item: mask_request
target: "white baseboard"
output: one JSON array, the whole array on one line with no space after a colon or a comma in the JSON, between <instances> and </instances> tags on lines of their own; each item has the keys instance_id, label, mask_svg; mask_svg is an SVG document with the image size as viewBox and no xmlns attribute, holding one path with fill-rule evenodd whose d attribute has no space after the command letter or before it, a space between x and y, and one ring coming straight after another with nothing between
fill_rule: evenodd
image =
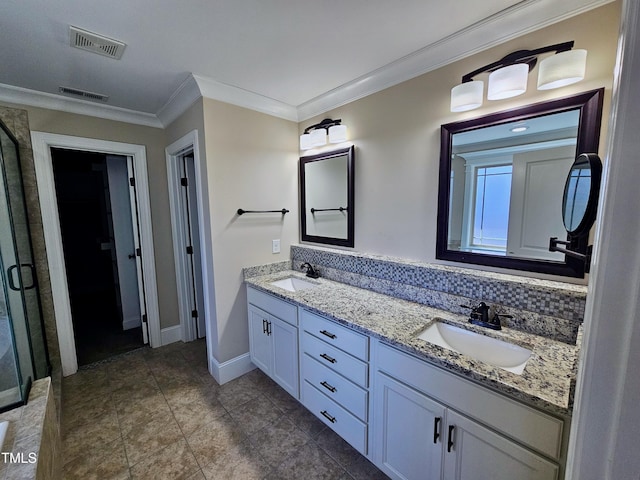
<instances>
[{"instance_id":1,"label":"white baseboard","mask_svg":"<svg viewBox=\"0 0 640 480\"><path fill-rule=\"evenodd\" d=\"M123 330L128 330L134 328L140 327L141 323L141 320L139 316L135 317L134 317L127 319L126 318L123 322Z\"/></svg>"},{"instance_id":2,"label":"white baseboard","mask_svg":"<svg viewBox=\"0 0 640 480\"><path fill-rule=\"evenodd\" d=\"M214 357L209 357L209 371L216 381L221 385L241 376L255 369L256 368L251 361L249 352L234 358L220 364Z\"/></svg>"},{"instance_id":3,"label":"white baseboard","mask_svg":"<svg viewBox=\"0 0 640 480\"><path fill-rule=\"evenodd\" d=\"M182 340L182 332L181 325L174 326L161 329L161 346L167 345Z\"/></svg>"}]
</instances>

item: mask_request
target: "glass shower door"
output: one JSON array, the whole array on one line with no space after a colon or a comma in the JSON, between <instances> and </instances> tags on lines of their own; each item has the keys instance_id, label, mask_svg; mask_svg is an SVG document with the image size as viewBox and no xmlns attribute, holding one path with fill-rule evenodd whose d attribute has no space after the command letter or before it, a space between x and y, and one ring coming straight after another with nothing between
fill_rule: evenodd
<instances>
[{"instance_id":1,"label":"glass shower door","mask_svg":"<svg viewBox=\"0 0 640 480\"><path fill-rule=\"evenodd\" d=\"M31 382L49 374L49 366L36 278L34 269L28 219L26 209L18 152L18 143L4 125L0 123L0 303L0 411L26 401Z\"/></svg>"}]
</instances>

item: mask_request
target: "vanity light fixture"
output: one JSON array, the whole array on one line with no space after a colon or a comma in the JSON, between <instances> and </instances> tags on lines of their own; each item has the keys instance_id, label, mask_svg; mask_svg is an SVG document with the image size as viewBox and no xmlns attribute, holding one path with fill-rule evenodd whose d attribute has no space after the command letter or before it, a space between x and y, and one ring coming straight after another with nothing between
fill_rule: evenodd
<instances>
[{"instance_id":1,"label":"vanity light fixture","mask_svg":"<svg viewBox=\"0 0 640 480\"><path fill-rule=\"evenodd\" d=\"M346 126L341 123L341 119L333 120L328 118L323 120L320 123L312 125L306 128L300 138L300 150L306 150L322 146L327 144L327 135L329 143L341 143L347 141Z\"/></svg>"},{"instance_id":2,"label":"vanity light fixture","mask_svg":"<svg viewBox=\"0 0 640 480\"><path fill-rule=\"evenodd\" d=\"M480 107L483 102L484 81L473 79L478 75L489 71L487 100L496 100L514 97L525 92L527 88L528 73L537 65L538 56L547 53L556 52L553 56L543 59L540 64L537 88L541 90L557 88L575 83L583 79L585 75L586 59L586 50L572 50L575 41L570 41L533 50L520 50L512 53L495 62L488 64L467 74L462 77L462 83L452 88L451 93L451 112L458 112L467 111Z\"/></svg>"}]
</instances>

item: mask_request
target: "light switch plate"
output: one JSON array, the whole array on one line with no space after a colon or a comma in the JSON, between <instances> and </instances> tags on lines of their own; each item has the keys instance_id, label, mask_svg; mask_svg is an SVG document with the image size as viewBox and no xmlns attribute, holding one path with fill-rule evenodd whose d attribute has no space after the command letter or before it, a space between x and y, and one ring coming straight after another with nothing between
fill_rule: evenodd
<instances>
[{"instance_id":1,"label":"light switch plate","mask_svg":"<svg viewBox=\"0 0 640 480\"><path fill-rule=\"evenodd\" d=\"M273 239L272 242L272 252L273 254L277 254L280 253L280 239Z\"/></svg>"}]
</instances>

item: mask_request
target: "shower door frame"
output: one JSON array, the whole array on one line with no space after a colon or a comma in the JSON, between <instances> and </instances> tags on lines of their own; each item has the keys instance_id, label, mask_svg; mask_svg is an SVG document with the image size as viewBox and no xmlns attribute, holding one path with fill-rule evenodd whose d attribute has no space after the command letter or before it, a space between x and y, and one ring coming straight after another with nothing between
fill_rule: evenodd
<instances>
[{"instance_id":1,"label":"shower door frame","mask_svg":"<svg viewBox=\"0 0 640 480\"><path fill-rule=\"evenodd\" d=\"M146 309L149 333L149 342L151 347L158 347L162 345L160 326L157 284L147 169L146 150L144 145L131 144L33 131L31 136L39 199L41 207L47 255L62 367L63 376L68 376L77 372L78 368L68 287L67 283L58 210L54 182L51 148L90 151L124 156L133 158L135 184L137 194L143 274L146 298Z\"/></svg>"}]
</instances>

